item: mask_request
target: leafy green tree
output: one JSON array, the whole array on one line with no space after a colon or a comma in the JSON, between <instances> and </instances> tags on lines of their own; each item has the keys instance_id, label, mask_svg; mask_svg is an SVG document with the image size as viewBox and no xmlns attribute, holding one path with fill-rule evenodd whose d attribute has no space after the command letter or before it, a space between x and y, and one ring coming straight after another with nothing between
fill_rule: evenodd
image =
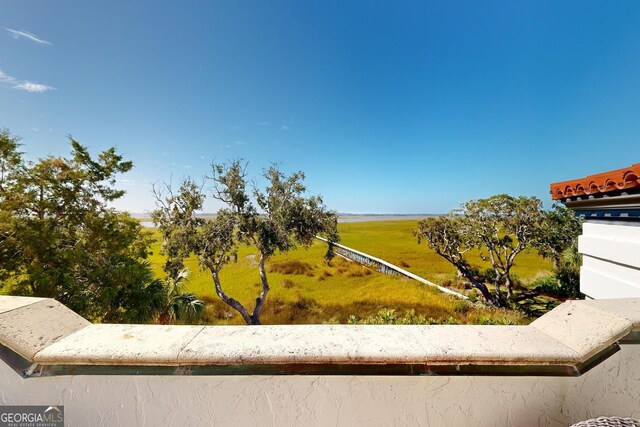
<instances>
[{"instance_id":1,"label":"leafy green tree","mask_svg":"<svg viewBox=\"0 0 640 427\"><path fill-rule=\"evenodd\" d=\"M505 194L502 194L467 202L456 213L462 217L462 232L480 252L483 260L489 261L495 275L495 287L496 299L500 300L501 290L501 284L505 285L508 300L513 298L513 281L511 275L511 270L515 262L516 257L527 248L531 247L538 241L542 234L542 227L545 216L541 201L535 197L515 197Z\"/></svg>"},{"instance_id":2,"label":"leafy green tree","mask_svg":"<svg viewBox=\"0 0 640 427\"><path fill-rule=\"evenodd\" d=\"M85 147L71 138L71 157L50 156L33 162L27 161L19 151L19 139L5 130L0 133L0 278L5 284L4 289L16 294L55 298L77 312L93 320L110 321L137 321L151 316L154 308L159 306L158 292L151 284L153 279L150 267L141 260L146 257L149 241L138 222L125 213L118 213L107 204L119 198L125 193L115 188L116 175L130 170L133 165L111 148L93 158Z\"/></svg>"},{"instance_id":3,"label":"leafy green tree","mask_svg":"<svg viewBox=\"0 0 640 427\"><path fill-rule=\"evenodd\" d=\"M419 241L424 240L438 254L455 266L459 273L469 279L473 286L480 290L486 300L496 305L502 305L502 285L506 288L508 300L513 299L513 280L511 276L511 270L518 255L527 248L536 244L542 235L543 223L545 215L540 201L534 197L514 197L503 193L484 199L469 201L446 217L438 218L428 218L420 222L416 234ZM489 296L486 284L480 282L464 255L473 248L479 249L482 259L490 263L493 274L494 296Z\"/></svg>"},{"instance_id":4,"label":"leafy green tree","mask_svg":"<svg viewBox=\"0 0 640 427\"><path fill-rule=\"evenodd\" d=\"M486 301L497 304L493 296L486 285L478 277L475 268L471 266L465 257L465 253L473 249L472 240L463 235L462 231L462 219L453 215L448 216L427 218L419 222L418 228L414 233L417 237L419 245L424 240L428 246L454 266L455 266L460 277L465 277L474 287L480 291Z\"/></svg>"},{"instance_id":5,"label":"leafy green tree","mask_svg":"<svg viewBox=\"0 0 640 427\"><path fill-rule=\"evenodd\" d=\"M19 151L20 143L20 138L12 135L8 129L0 129L0 192L4 191L6 186L13 183L17 172L20 170L20 166L22 162L22 152Z\"/></svg>"},{"instance_id":6,"label":"leafy green tree","mask_svg":"<svg viewBox=\"0 0 640 427\"><path fill-rule=\"evenodd\" d=\"M560 204L554 204L551 210L546 213L543 224L542 235L536 244L536 247L540 255L553 261L555 269L558 270L561 266L563 255L569 248L577 245L578 238L582 229L582 219L576 216L572 210Z\"/></svg>"},{"instance_id":7,"label":"leafy green tree","mask_svg":"<svg viewBox=\"0 0 640 427\"><path fill-rule=\"evenodd\" d=\"M299 245L306 247L311 245L316 234L323 233L331 241L338 241L337 216L335 212L327 210L319 196L305 197L304 175L301 171L286 176L274 166L265 171L264 176L269 183L263 192L256 188L249 190L246 175L246 166L237 160L229 164L213 164L210 180L213 184L212 197L224 203L226 207L218 211L214 219L208 220L197 217L196 213L202 208L205 197L200 186L190 179L184 180L175 194L169 186L162 190L155 188L157 208L151 215L163 236L163 249L167 256L165 270L169 274L184 267L183 260L192 253L197 255L201 266L211 273L216 293L222 301L240 313L247 324L254 325L260 324L260 315L270 288L265 267L267 260L277 252L285 253ZM225 265L236 260L238 247L243 244L255 247L259 252L258 267L261 283L261 290L252 311L230 295L223 289L219 273Z\"/></svg>"},{"instance_id":8,"label":"leafy green tree","mask_svg":"<svg viewBox=\"0 0 640 427\"><path fill-rule=\"evenodd\" d=\"M581 296L580 289L580 270L582 259L581 255L578 251L577 242L572 245L563 251L562 255L560 258L555 274L560 286L561 293L570 297L576 298Z\"/></svg>"}]
</instances>

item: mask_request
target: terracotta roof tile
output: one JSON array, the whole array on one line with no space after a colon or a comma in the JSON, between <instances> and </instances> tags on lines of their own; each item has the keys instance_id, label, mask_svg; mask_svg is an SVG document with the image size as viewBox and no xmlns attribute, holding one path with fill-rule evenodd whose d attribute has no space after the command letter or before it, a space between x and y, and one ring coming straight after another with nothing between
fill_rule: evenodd
<instances>
[{"instance_id":1,"label":"terracotta roof tile","mask_svg":"<svg viewBox=\"0 0 640 427\"><path fill-rule=\"evenodd\" d=\"M588 176L584 178L554 183L550 184L550 192L553 200L557 200L576 196L598 194L603 194L619 190L623 190L635 187L640 187L640 162L631 166L598 174Z\"/></svg>"}]
</instances>

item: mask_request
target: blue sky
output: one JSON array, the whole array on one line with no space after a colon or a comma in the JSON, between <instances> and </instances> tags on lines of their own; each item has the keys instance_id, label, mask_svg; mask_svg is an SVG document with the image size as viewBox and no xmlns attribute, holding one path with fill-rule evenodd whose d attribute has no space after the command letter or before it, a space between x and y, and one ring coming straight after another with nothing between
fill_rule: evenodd
<instances>
[{"instance_id":1,"label":"blue sky","mask_svg":"<svg viewBox=\"0 0 640 427\"><path fill-rule=\"evenodd\" d=\"M24 149L33 157L68 153L67 134L96 151L115 145L137 166L117 184L129 192L116 207L136 212L152 209L151 182L203 176L210 162L245 157L254 176L274 161L286 171L305 170L309 192L323 195L327 206L346 213L442 213L468 200L500 193L538 196L549 207L549 183L627 166L640 160L640 1L429 2L425 1L275 1L173 2L17 1L0 0L0 125L23 137ZM206 211L218 208L210 202Z\"/></svg>"}]
</instances>

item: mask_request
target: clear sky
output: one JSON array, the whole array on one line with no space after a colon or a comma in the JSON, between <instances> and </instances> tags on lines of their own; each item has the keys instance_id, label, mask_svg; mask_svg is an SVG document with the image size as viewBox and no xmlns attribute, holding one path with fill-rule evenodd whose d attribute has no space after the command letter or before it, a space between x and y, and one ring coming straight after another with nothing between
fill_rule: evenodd
<instances>
[{"instance_id":1,"label":"clear sky","mask_svg":"<svg viewBox=\"0 0 640 427\"><path fill-rule=\"evenodd\" d=\"M287 171L304 170L310 192L323 195L328 207L351 213L442 213L467 200L502 193L538 196L549 207L549 183L640 163L640 2L636 1L318 1L58 1L0 0L0 125L23 137L24 149L33 157L68 153L67 134L96 151L115 145L136 167L118 182L129 193L116 206L136 212L152 209L151 183L190 175L197 178L206 173L210 162L242 157L249 161L250 172L256 175L273 161Z\"/></svg>"}]
</instances>

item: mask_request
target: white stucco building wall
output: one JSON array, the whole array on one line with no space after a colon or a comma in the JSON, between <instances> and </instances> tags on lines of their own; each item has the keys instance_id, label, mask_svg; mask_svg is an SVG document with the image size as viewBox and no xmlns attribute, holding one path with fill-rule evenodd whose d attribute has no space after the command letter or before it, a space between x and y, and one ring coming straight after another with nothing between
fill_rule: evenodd
<instances>
[{"instance_id":1,"label":"white stucco building wall","mask_svg":"<svg viewBox=\"0 0 640 427\"><path fill-rule=\"evenodd\" d=\"M587 220L583 225L583 232L579 239L579 250L583 257L580 281L581 291L590 298L598 299L609 298L640 298L640 222L618 221L593 221Z\"/></svg>"},{"instance_id":2,"label":"white stucco building wall","mask_svg":"<svg viewBox=\"0 0 640 427\"><path fill-rule=\"evenodd\" d=\"M67 426L201 426L205 425L266 426L332 426L341 425L394 426L563 426L596 416L614 415L640 418L640 345L626 345L616 354L584 375L576 378L544 377L426 376L137 376L130 375L115 376L63 376L24 379L0 361L0 405L19 404L64 404Z\"/></svg>"}]
</instances>

